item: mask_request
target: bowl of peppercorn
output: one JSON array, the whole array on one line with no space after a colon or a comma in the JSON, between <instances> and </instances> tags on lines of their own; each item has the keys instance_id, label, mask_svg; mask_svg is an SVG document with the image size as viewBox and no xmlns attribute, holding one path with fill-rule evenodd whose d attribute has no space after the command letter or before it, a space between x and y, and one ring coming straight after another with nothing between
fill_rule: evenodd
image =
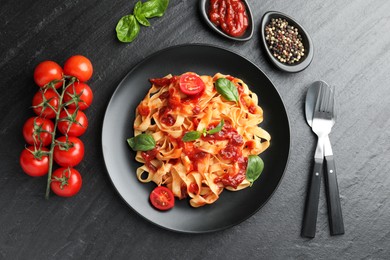
<instances>
[{"instance_id":1,"label":"bowl of peppercorn","mask_svg":"<svg viewBox=\"0 0 390 260\"><path fill-rule=\"evenodd\" d=\"M288 72L298 72L307 68L310 64L313 58L313 52L314 52L312 40L306 30L296 21L287 15L280 12L270 11L265 13L261 22L261 33L263 46L267 55L272 63L280 70Z\"/></svg>"}]
</instances>

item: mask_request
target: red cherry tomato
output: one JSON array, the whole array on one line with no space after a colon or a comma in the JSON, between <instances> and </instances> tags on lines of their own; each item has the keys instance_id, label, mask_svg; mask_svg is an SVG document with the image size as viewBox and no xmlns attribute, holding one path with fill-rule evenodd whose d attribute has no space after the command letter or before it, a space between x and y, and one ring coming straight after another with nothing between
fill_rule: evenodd
<instances>
[{"instance_id":1,"label":"red cherry tomato","mask_svg":"<svg viewBox=\"0 0 390 260\"><path fill-rule=\"evenodd\" d=\"M82 179L80 174L76 169L72 168L59 168L52 173L52 177L50 185L52 191L57 195L63 197L69 197L73 196L79 192L81 188L82 184Z\"/></svg>"},{"instance_id":2,"label":"red cherry tomato","mask_svg":"<svg viewBox=\"0 0 390 260\"><path fill-rule=\"evenodd\" d=\"M48 89L45 91L38 91L34 96L32 102L33 109L34 111L37 115L48 119L53 118L56 116L56 111L58 110L59 102L59 97L57 93L53 90L52 89ZM55 110L52 109L54 108Z\"/></svg>"},{"instance_id":3,"label":"red cherry tomato","mask_svg":"<svg viewBox=\"0 0 390 260\"><path fill-rule=\"evenodd\" d=\"M20 164L24 172L30 176L35 177L43 176L47 174L49 169L49 161L48 154L44 153L49 151L47 148L43 147L39 149L35 149L34 146L29 146L23 150L20 156Z\"/></svg>"},{"instance_id":4,"label":"red cherry tomato","mask_svg":"<svg viewBox=\"0 0 390 260\"><path fill-rule=\"evenodd\" d=\"M157 186L150 194L150 201L154 207L160 210L166 210L171 209L174 205L175 201L174 196L171 190L163 186Z\"/></svg>"},{"instance_id":5,"label":"red cherry tomato","mask_svg":"<svg viewBox=\"0 0 390 260\"><path fill-rule=\"evenodd\" d=\"M77 78L82 82L84 82L88 81L91 77L93 73L93 68L92 64L90 60L84 56L80 55L76 55L71 57L67 60L66 61L64 65L64 74L69 76L73 76Z\"/></svg>"},{"instance_id":6,"label":"red cherry tomato","mask_svg":"<svg viewBox=\"0 0 390 260\"><path fill-rule=\"evenodd\" d=\"M56 139L57 143L54 148L53 157L55 162L59 165L63 167L74 167L80 163L84 156L84 144L79 138L75 137L69 136L67 141L65 136L62 136Z\"/></svg>"},{"instance_id":7,"label":"red cherry tomato","mask_svg":"<svg viewBox=\"0 0 390 260\"><path fill-rule=\"evenodd\" d=\"M87 84L80 82L75 82L75 83L67 88L64 95L64 102L67 103L73 100L73 103L69 104L68 107L71 108L76 108L76 104L78 104L80 110L84 110L90 106L92 102L93 98L93 93L91 89Z\"/></svg>"},{"instance_id":8,"label":"red cherry tomato","mask_svg":"<svg viewBox=\"0 0 390 260\"><path fill-rule=\"evenodd\" d=\"M63 71L60 65L53 61L44 61L40 63L39 63L35 69L34 72L34 80L36 84L40 87L43 87L48 83L54 80L61 80L63 75ZM55 88L58 88L62 86L62 82L59 82L55 84Z\"/></svg>"},{"instance_id":9,"label":"red cherry tomato","mask_svg":"<svg viewBox=\"0 0 390 260\"><path fill-rule=\"evenodd\" d=\"M200 93L204 91L205 87L205 83L203 81L197 74L189 72L182 75L180 77L179 85L182 92L187 95L195 95Z\"/></svg>"},{"instance_id":10,"label":"red cherry tomato","mask_svg":"<svg viewBox=\"0 0 390 260\"><path fill-rule=\"evenodd\" d=\"M23 127L23 135L26 142L30 145L34 145L34 144L38 146L42 145L43 146L48 146L52 141L52 134L51 134L54 130L54 125L52 121L48 119L46 119L39 117L30 117L25 123Z\"/></svg>"},{"instance_id":11,"label":"red cherry tomato","mask_svg":"<svg viewBox=\"0 0 390 260\"><path fill-rule=\"evenodd\" d=\"M58 126L58 130L63 134L65 135L78 137L85 133L86 130L88 126L88 121L87 117L84 112L80 111L79 109L76 113L76 109L69 109L65 110L62 110L59 116Z\"/></svg>"}]
</instances>

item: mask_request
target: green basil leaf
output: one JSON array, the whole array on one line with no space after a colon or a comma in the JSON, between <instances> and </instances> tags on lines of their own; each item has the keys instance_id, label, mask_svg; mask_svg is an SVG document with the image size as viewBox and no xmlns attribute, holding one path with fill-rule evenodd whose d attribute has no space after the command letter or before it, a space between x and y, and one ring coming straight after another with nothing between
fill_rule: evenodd
<instances>
[{"instance_id":1,"label":"green basil leaf","mask_svg":"<svg viewBox=\"0 0 390 260\"><path fill-rule=\"evenodd\" d=\"M142 6L142 14L147 18L159 17L163 16L164 13L167 8L168 4L169 4L169 0L150 0L148 1L143 3Z\"/></svg>"},{"instance_id":2,"label":"green basil leaf","mask_svg":"<svg viewBox=\"0 0 390 260\"><path fill-rule=\"evenodd\" d=\"M142 12L142 2L140 1L138 2L137 2L134 9L134 13L135 17L140 24L144 26L150 26L150 22L147 20L145 16Z\"/></svg>"},{"instance_id":3,"label":"green basil leaf","mask_svg":"<svg viewBox=\"0 0 390 260\"><path fill-rule=\"evenodd\" d=\"M155 148L156 144L154 139L152 135L148 134L141 134L134 137L127 139L127 141L130 147L135 151L147 151L152 150Z\"/></svg>"},{"instance_id":4,"label":"green basil leaf","mask_svg":"<svg viewBox=\"0 0 390 260\"><path fill-rule=\"evenodd\" d=\"M193 141L201 137L202 133L197 131L189 131L191 132L187 132L182 138L182 141L186 142Z\"/></svg>"},{"instance_id":5,"label":"green basil leaf","mask_svg":"<svg viewBox=\"0 0 390 260\"><path fill-rule=\"evenodd\" d=\"M140 29L140 27L134 15L126 15L128 16L123 16L119 21L116 27L116 31L118 40L122 42L131 42L138 36Z\"/></svg>"},{"instance_id":6,"label":"green basil leaf","mask_svg":"<svg viewBox=\"0 0 390 260\"><path fill-rule=\"evenodd\" d=\"M222 130L224 124L224 120L222 119L220 123L214 128L207 131L207 134L214 134Z\"/></svg>"},{"instance_id":7,"label":"green basil leaf","mask_svg":"<svg viewBox=\"0 0 390 260\"><path fill-rule=\"evenodd\" d=\"M249 155L248 157L248 161L246 173L246 179L252 184L250 184L252 187L253 182L260 176L264 168L264 163L262 159L259 156L255 155Z\"/></svg>"},{"instance_id":8,"label":"green basil leaf","mask_svg":"<svg viewBox=\"0 0 390 260\"><path fill-rule=\"evenodd\" d=\"M222 95L225 99L229 101L233 101L238 102L239 95L238 92L237 87L229 80L225 78L219 78L216 82L216 89L218 93Z\"/></svg>"}]
</instances>

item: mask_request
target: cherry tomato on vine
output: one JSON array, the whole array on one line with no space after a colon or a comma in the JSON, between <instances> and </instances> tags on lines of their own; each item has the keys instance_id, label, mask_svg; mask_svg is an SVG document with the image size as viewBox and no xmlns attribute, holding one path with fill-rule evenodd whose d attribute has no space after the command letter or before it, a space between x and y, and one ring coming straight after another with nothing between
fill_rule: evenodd
<instances>
[{"instance_id":1,"label":"cherry tomato on vine","mask_svg":"<svg viewBox=\"0 0 390 260\"><path fill-rule=\"evenodd\" d=\"M30 145L34 145L34 144L38 146L42 145L43 146L48 146L52 141L52 133L54 130L54 125L52 121L48 119L46 119L39 117L30 117L25 123L23 127L23 135L26 142Z\"/></svg>"},{"instance_id":2,"label":"cherry tomato on vine","mask_svg":"<svg viewBox=\"0 0 390 260\"><path fill-rule=\"evenodd\" d=\"M34 148L34 146L29 146L22 151L19 161L22 168L25 173L30 176L35 177L43 176L47 174L49 169L49 161L48 154L45 153L49 151L46 147L42 147L39 149Z\"/></svg>"},{"instance_id":3,"label":"cherry tomato on vine","mask_svg":"<svg viewBox=\"0 0 390 260\"><path fill-rule=\"evenodd\" d=\"M166 210L171 209L174 205L175 201L174 196L171 190L166 187L162 186L157 186L150 194L150 201L154 207L160 210Z\"/></svg>"},{"instance_id":4,"label":"cherry tomato on vine","mask_svg":"<svg viewBox=\"0 0 390 260\"><path fill-rule=\"evenodd\" d=\"M43 61L37 65L34 71L34 80L36 84L40 87L43 87L48 83L54 80L61 80L63 75L63 71L60 65L53 61ZM62 82L59 82L55 84L55 88L58 88L62 86Z\"/></svg>"},{"instance_id":5,"label":"cherry tomato on vine","mask_svg":"<svg viewBox=\"0 0 390 260\"><path fill-rule=\"evenodd\" d=\"M79 138L75 137L69 136L67 141L66 136L62 136L56 139L57 143L54 148L53 155L54 161L59 165L63 167L73 167L79 164L82 160L84 156L84 144Z\"/></svg>"},{"instance_id":6,"label":"cherry tomato on vine","mask_svg":"<svg viewBox=\"0 0 390 260\"><path fill-rule=\"evenodd\" d=\"M62 110L59 116L58 126L58 130L63 134L67 134L69 136L73 136L77 137L83 135L87 129L88 125L88 121L87 117L84 112L80 110L76 111L75 109L70 108L66 110Z\"/></svg>"},{"instance_id":7,"label":"cherry tomato on vine","mask_svg":"<svg viewBox=\"0 0 390 260\"><path fill-rule=\"evenodd\" d=\"M78 193L81 188L82 184L82 179L80 174L76 169L72 168L59 168L52 173L52 177L50 185L52 191L57 195L63 197L69 197L73 196Z\"/></svg>"},{"instance_id":8,"label":"cherry tomato on vine","mask_svg":"<svg viewBox=\"0 0 390 260\"><path fill-rule=\"evenodd\" d=\"M56 111L58 110L59 102L59 97L57 93L53 90L51 89L46 89L48 90L44 91L39 90L34 96L32 101L33 111L39 116L49 119L54 118L56 115Z\"/></svg>"},{"instance_id":9,"label":"cherry tomato on vine","mask_svg":"<svg viewBox=\"0 0 390 260\"><path fill-rule=\"evenodd\" d=\"M93 68L92 64L90 60L84 56L80 55L76 55L71 57L67 60L66 61L64 65L64 74L69 76L73 76L79 79L79 81L84 82L88 81L91 77L93 73Z\"/></svg>"},{"instance_id":10,"label":"cherry tomato on vine","mask_svg":"<svg viewBox=\"0 0 390 260\"><path fill-rule=\"evenodd\" d=\"M90 87L86 84L82 82L75 82L75 83L67 88L64 95L64 103L69 103L67 102L73 101L73 103L69 104L68 107L71 108L76 108L76 104L78 104L80 110L84 110L90 106L92 102L93 98L93 93Z\"/></svg>"},{"instance_id":11,"label":"cherry tomato on vine","mask_svg":"<svg viewBox=\"0 0 390 260\"><path fill-rule=\"evenodd\" d=\"M198 75L194 73L189 72L180 76L180 80L179 83L180 89L184 94L189 95L195 95L200 93L204 91L205 87L205 83L203 81Z\"/></svg>"}]
</instances>

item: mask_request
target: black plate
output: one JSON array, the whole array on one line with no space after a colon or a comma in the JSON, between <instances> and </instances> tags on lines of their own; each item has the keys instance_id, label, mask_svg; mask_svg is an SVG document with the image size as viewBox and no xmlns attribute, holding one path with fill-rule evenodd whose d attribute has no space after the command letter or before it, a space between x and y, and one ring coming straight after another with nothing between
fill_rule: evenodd
<instances>
[{"instance_id":1,"label":"black plate","mask_svg":"<svg viewBox=\"0 0 390 260\"><path fill-rule=\"evenodd\" d=\"M144 218L166 229L182 232L193 233L209 232L224 229L240 223L258 211L268 200L276 189L282 177L287 164L290 145L290 132L287 114L280 96L271 82L261 70L248 60L239 55L232 52L218 47L206 45L181 45L162 50L150 56L133 68L118 86L110 101L104 118L102 134L102 145L104 158L107 170L113 184L126 203ZM150 87L149 78L162 77L170 73L176 75L181 74L190 71L205 75L213 75L218 72L234 75L244 80L252 90L258 94L260 106L264 109L265 122L261 125L272 134L271 147L260 156L264 159L265 167L263 173L253 186L238 192L224 191L216 203L198 208L192 208L187 200L177 200L174 208L166 212L155 210L148 201L150 191L155 187L154 183L146 184L140 183L136 177L136 168L141 165L134 159L135 153L128 147L126 139L133 136L133 121L136 107L145 96Z\"/></svg>"}]
</instances>

